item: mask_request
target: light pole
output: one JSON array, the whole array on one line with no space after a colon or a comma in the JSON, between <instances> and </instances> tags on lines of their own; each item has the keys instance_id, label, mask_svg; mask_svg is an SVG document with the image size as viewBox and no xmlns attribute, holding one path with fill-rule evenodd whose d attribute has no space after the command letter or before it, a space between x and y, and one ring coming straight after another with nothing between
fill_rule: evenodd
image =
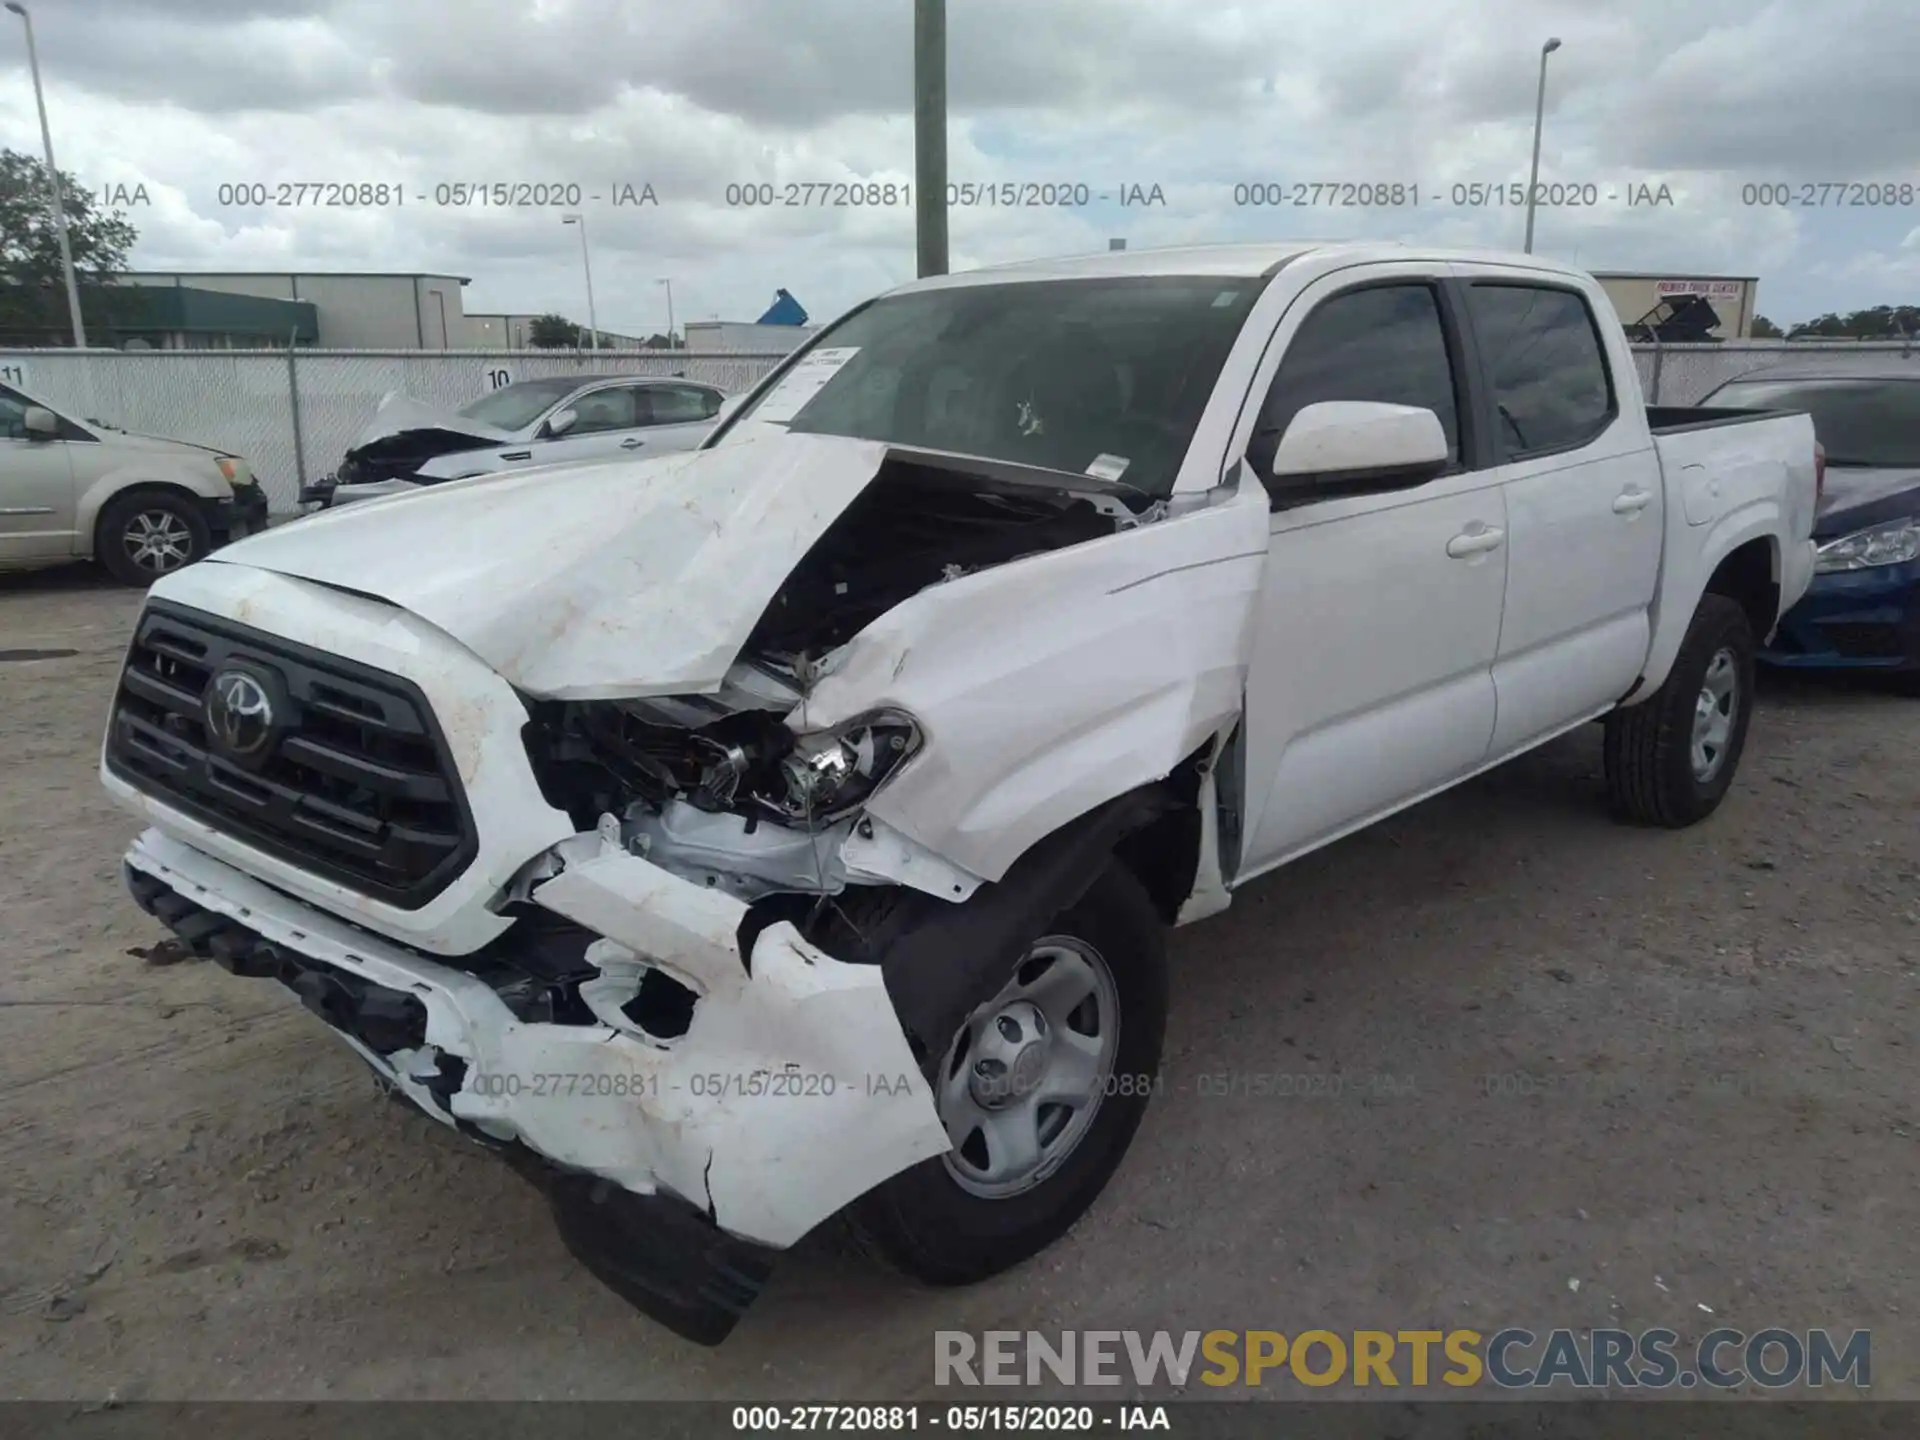
<instances>
[{"instance_id":1,"label":"light pole","mask_svg":"<svg viewBox=\"0 0 1920 1440\"><path fill-rule=\"evenodd\" d=\"M674 316L671 283L669 278L661 278L655 282L665 287L668 324L667 335L668 349L673 348L674 323Z\"/></svg>"},{"instance_id":2,"label":"light pole","mask_svg":"<svg viewBox=\"0 0 1920 1440\"><path fill-rule=\"evenodd\" d=\"M597 351L598 347L597 316L594 302L586 228L585 216L579 212L562 215L563 224L578 225L580 233L583 268L585 279L589 312L589 327L591 334L590 348Z\"/></svg>"},{"instance_id":3,"label":"light pole","mask_svg":"<svg viewBox=\"0 0 1920 1440\"><path fill-rule=\"evenodd\" d=\"M916 214L918 275L924 277L948 272L946 0L915 0L914 41L914 107Z\"/></svg>"},{"instance_id":4,"label":"light pole","mask_svg":"<svg viewBox=\"0 0 1920 1440\"><path fill-rule=\"evenodd\" d=\"M30 69L42 135L48 173L49 199L61 256L75 347L84 349L87 345L61 187L53 149L38 62L32 19L25 5L16 0L6 0L5 8L23 19Z\"/></svg>"},{"instance_id":5,"label":"light pole","mask_svg":"<svg viewBox=\"0 0 1920 1440\"><path fill-rule=\"evenodd\" d=\"M1539 164L1544 109L1547 57L1561 46L1559 38L1549 38L1543 45L1541 52L1531 169L1527 195L1526 223L1524 253L1532 253Z\"/></svg>"}]
</instances>

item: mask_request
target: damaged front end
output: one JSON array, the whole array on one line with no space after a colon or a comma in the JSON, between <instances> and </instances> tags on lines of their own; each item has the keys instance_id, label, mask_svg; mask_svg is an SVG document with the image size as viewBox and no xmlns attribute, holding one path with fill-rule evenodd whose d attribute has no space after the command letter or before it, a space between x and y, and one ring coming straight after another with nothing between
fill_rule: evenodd
<instances>
[{"instance_id":1,"label":"damaged front end","mask_svg":"<svg viewBox=\"0 0 1920 1440\"><path fill-rule=\"evenodd\" d=\"M194 948L238 972L276 977L346 1038L393 1089L542 1180L575 1254L632 1303L689 1338L717 1344L758 1289L773 1254L898 1173L953 1148L926 1076L957 1027L1002 984L1031 940L1123 852L1169 920L1195 897L1220 893L1219 846L1200 842L1212 760L1237 720L1268 524L1264 492L1251 481L1170 506L1108 485L832 437L794 436L677 457L645 471L582 466L536 492L514 476L441 495L433 514L399 501L374 525L346 513L252 541L239 559L184 571L160 598L205 607L380 668L432 667L431 702L484 835L537 813L540 835L470 889L494 938L431 953L345 892L296 897L247 873L161 807L127 857L134 896ZM460 547L436 567L417 563L430 542Z\"/></svg>"}]
</instances>

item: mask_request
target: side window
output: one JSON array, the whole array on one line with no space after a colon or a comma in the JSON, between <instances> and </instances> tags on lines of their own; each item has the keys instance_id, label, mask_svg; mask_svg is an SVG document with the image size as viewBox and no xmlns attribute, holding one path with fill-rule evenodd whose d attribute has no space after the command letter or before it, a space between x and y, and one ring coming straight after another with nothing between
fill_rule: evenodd
<instances>
[{"instance_id":1,"label":"side window","mask_svg":"<svg viewBox=\"0 0 1920 1440\"><path fill-rule=\"evenodd\" d=\"M645 394L651 398L651 418L648 423L661 425L691 423L712 417L719 410L720 398L717 392L694 386L669 385L652 387Z\"/></svg>"},{"instance_id":2,"label":"side window","mask_svg":"<svg viewBox=\"0 0 1920 1440\"><path fill-rule=\"evenodd\" d=\"M610 387L590 392L577 398L570 406L577 412L578 420L568 436L631 428L643 422L637 413L635 390L625 387Z\"/></svg>"},{"instance_id":3,"label":"side window","mask_svg":"<svg viewBox=\"0 0 1920 1440\"><path fill-rule=\"evenodd\" d=\"M1514 457L1578 448L1603 432L1618 412L1600 334L1584 297L1573 291L1535 286L1474 283L1469 290L1469 305L1476 338L1490 378L1500 443Z\"/></svg>"},{"instance_id":4,"label":"side window","mask_svg":"<svg viewBox=\"0 0 1920 1440\"><path fill-rule=\"evenodd\" d=\"M1411 283L1368 287L1338 295L1320 304L1294 334L1266 399L1248 454L1258 474L1267 476L1281 435L1297 413L1308 405L1330 401L1366 401L1423 407L1436 412L1447 438L1449 461L1458 464L1460 453L1456 379L1435 293L1429 284Z\"/></svg>"},{"instance_id":5,"label":"side window","mask_svg":"<svg viewBox=\"0 0 1920 1440\"><path fill-rule=\"evenodd\" d=\"M23 398L9 390L0 387L0 438L25 440L27 436L24 421L25 412L28 407Z\"/></svg>"}]
</instances>

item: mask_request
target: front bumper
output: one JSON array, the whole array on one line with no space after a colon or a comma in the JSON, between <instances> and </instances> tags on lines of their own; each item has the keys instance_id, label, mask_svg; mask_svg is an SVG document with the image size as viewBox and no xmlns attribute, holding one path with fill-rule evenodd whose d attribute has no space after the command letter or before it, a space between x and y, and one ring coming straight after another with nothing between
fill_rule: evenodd
<instances>
[{"instance_id":1,"label":"front bumper","mask_svg":"<svg viewBox=\"0 0 1920 1440\"><path fill-rule=\"evenodd\" d=\"M1816 575L1802 599L1786 614L1760 658L1771 665L1793 668L1833 668L1908 670L1920 668L1920 561L1865 570Z\"/></svg>"},{"instance_id":2,"label":"front bumper","mask_svg":"<svg viewBox=\"0 0 1920 1440\"><path fill-rule=\"evenodd\" d=\"M581 847L557 877L535 888L542 905L601 936L624 933L636 948L602 938L584 952L588 972L568 1020L530 1019L514 1009L499 981L393 943L289 897L157 830L145 831L125 856L134 898L193 948L238 974L279 979L359 1053L385 1083L437 1120L503 1153L546 1189L569 1247L597 1277L659 1322L702 1344L722 1340L763 1283L773 1256L870 1187L949 1146L876 967L844 964L808 945L784 922L761 929L744 961L736 937L745 907L622 852ZM640 991L650 969L684 982L694 997L681 1034L649 1034Z\"/></svg>"},{"instance_id":3,"label":"front bumper","mask_svg":"<svg viewBox=\"0 0 1920 1440\"><path fill-rule=\"evenodd\" d=\"M208 520L211 529L231 542L265 530L268 524L269 508L265 490L256 483L233 487L230 496L210 502Z\"/></svg>"}]
</instances>

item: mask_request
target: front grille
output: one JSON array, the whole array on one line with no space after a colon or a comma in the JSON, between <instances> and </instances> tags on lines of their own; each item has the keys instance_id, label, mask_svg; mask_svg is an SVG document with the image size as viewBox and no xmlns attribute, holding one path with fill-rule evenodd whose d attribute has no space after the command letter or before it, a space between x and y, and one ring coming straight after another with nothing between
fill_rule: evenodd
<instances>
[{"instance_id":1,"label":"front grille","mask_svg":"<svg viewBox=\"0 0 1920 1440\"><path fill-rule=\"evenodd\" d=\"M1904 657L1906 648L1903 635L1895 625L1882 623L1821 622L1818 632L1841 657L1856 659L1898 659Z\"/></svg>"},{"instance_id":2,"label":"front grille","mask_svg":"<svg viewBox=\"0 0 1920 1440\"><path fill-rule=\"evenodd\" d=\"M445 741L419 688L401 678L184 608L155 602L142 613L120 680L105 750L108 767L132 786L269 854L399 908L417 909L445 889L472 859L477 847L473 823ZM236 669L260 682L275 703L271 737L258 753L240 759L209 730L207 703L213 676Z\"/></svg>"}]
</instances>

